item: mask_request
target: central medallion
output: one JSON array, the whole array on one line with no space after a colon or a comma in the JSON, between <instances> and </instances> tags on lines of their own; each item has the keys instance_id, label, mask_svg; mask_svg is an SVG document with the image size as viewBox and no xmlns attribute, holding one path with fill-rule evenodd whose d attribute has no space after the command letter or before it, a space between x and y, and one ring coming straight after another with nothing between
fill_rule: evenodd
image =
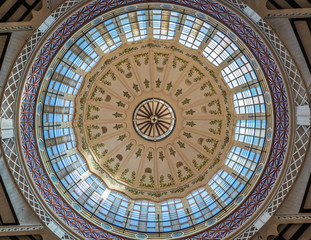
<instances>
[{"instance_id":1,"label":"central medallion","mask_svg":"<svg viewBox=\"0 0 311 240\"><path fill-rule=\"evenodd\" d=\"M174 128L176 120L174 111L172 107L168 103L163 100L156 98L151 98L146 100L145 100L140 103L135 110L133 114L133 124L136 131L141 137L147 140L152 141L159 141L164 139L169 136L172 132Z\"/></svg>"}]
</instances>

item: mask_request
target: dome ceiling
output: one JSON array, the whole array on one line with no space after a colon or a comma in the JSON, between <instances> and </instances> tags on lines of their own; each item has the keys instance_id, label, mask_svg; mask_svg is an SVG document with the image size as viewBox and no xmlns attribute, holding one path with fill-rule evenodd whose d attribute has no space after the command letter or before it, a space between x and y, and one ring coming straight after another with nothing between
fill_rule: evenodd
<instances>
[{"instance_id":1,"label":"dome ceiling","mask_svg":"<svg viewBox=\"0 0 311 240\"><path fill-rule=\"evenodd\" d=\"M148 5L140 4L112 10L102 15L106 10L115 7L99 2L86 6L69 18L48 38L30 70L22 95L20 134L24 157L34 182L47 205L70 228L69 232L82 235L87 238L103 238L114 234L127 238L169 239L193 236L219 239L227 236L243 225L260 206L276 182L286 153L289 130L287 92L276 64L260 37L237 15L216 2L204 3L205 14L177 5L152 3Z\"/></svg>"},{"instance_id":2,"label":"dome ceiling","mask_svg":"<svg viewBox=\"0 0 311 240\"><path fill-rule=\"evenodd\" d=\"M234 126L237 118L232 103L233 94L223 81L219 70L206 61L204 57L199 55L194 62L192 58L191 51L181 45L173 45L168 42L161 41L142 43L122 47L106 57L87 76L83 86L77 95L75 103L76 108L74 124L76 131L77 146L85 157L93 171L99 175L111 189L120 190L132 198L143 198L157 201L174 197L186 196L192 190L204 185L217 169L216 165L220 162L223 164L230 147L234 138Z\"/></svg>"},{"instance_id":3,"label":"dome ceiling","mask_svg":"<svg viewBox=\"0 0 311 240\"><path fill-rule=\"evenodd\" d=\"M54 59L46 76L46 84L41 86L39 97L45 100L42 107L43 135L46 152L42 152L42 157L47 159L46 169L52 168L52 175L70 195L77 208L83 209L107 224L112 224L114 231L137 231L149 234L151 238L158 237L153 232L162 232L164 238L168 237L171 231L187 229L191 226L197 226L197 231L204 229L208 220L218 221L229 213L227 209L233 209L249 192L259 177L272 141L265 138L267 127L272 134L271 118L273 114L271 107L265 103L264 92L270 103L270 93L265 82L260 83L259 76L263 76L253 55L244 48L244 44L229 30L213 21L206 22L196 17L175 11L158 9L133 11L125 14L117 15L110 19L98 18L69 40ZM153 19L153 27L147 23L147 16ZM125 36L120 35L117 29L123 29ZM177 23L183 21L178 33ZM153 38L148 37L147 32L152 32ZM122 44L122 38L128 42Z\"/></svg>"}]
</instances>

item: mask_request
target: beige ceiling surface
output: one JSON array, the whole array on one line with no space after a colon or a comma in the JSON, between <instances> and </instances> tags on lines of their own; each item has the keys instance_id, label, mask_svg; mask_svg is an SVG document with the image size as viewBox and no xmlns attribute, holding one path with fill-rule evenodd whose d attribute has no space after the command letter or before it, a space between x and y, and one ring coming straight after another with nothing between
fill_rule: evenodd
<instances>
[{"instance_id":1,"label":"beige ceiling surface","mask_svg":"<svg viewBox=\"0 0 311 240\"><path fill-rule=\"evenodd\" d=\"M219 71L202 57L195 55L185 47L162 42L145 42L139 44L124 46L106 57L87 75L84 84L76 98L76 111L74 123L79 149L88 162L90 169L104 180L113 189L120 190L132 198L141 198L141 193L144 193L144 198L152 198L160 201L166 198L186 196L190 191L206 184L213 173L220 168L232 144L234 128L236 117L232 104L232 92L225 84ZM167 137L161 140L148 140L141 136L133 124L133 115L138 105L148 99L159 99L170 105L175 114L175 126ZM149 130L145 127L142 131L148 134Z\"/></svg>"}]
</instances>

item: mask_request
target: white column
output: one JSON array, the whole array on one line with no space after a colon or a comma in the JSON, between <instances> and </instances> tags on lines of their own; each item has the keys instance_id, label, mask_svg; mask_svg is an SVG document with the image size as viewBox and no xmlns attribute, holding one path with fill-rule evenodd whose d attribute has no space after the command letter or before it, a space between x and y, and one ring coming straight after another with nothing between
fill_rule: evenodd
<instances>
[{"instance_id":1,"label":"white column","mask_svg":"<svg viewBox=\"0 0 311 240\"><path fill-rule=\"evenodd\" d=\"M14 131L13 124L13 119L3 119L5 118L1 119L1 137L4 139L6 139L14 137L14 133L13 129Z\"/></svg>"},{"instance_id":2,"label":"white column","mask_svg":"<svg viewBox=\"0 0 311 240\"><path fill-rule=\"evenodd\" d=\"M272 216L266 211L253 223L255 224L253 224L255 228L259 230L270 218Z\"/></svg>"},{"instance_id":3,"label":"white column","mask_svg":"<svg viewBox=\"0 0 311 240\"><path fill-rule=\"evenodd\" d=\"M310 125L310 107L307 105L303 105L305 106L296 106L296 117L297 125L311 126Z\"/></svg>"}]
</instances>

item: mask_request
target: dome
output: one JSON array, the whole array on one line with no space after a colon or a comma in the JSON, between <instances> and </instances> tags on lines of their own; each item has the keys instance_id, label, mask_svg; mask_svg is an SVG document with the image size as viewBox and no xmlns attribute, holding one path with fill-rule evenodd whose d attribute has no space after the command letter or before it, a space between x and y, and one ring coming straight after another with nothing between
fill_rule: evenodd
<instances>
[{"instance_id":1,"label":"dome","mask_svg":"<svg viewBox=\"0 0 311 240\"><path fill-rule=\"evenodd\" d=\"M287 99L293 97L282 73L275 53L253 24L261 22L245 10L243 14L237 10L233 4L224 5L213 1L187 4L177 1L129 3L98 1L73 8L73 13L60 19L54 15L46 25L46 29L38 29L45 37L37 47L35 57L29 62L29 70L20 87L20 136L21 152L38 196L61 227L60 235L82 236L88 239L101 239L107 236L134 239L171 239L180 238L219 239L247 233L254 225L245 230L251 218L264 212L268 203L264 201L280 185L286 164L285 159L288 153L288 140L291 136L289 116L292 111Z\"/></svg>"}]
</instances>

